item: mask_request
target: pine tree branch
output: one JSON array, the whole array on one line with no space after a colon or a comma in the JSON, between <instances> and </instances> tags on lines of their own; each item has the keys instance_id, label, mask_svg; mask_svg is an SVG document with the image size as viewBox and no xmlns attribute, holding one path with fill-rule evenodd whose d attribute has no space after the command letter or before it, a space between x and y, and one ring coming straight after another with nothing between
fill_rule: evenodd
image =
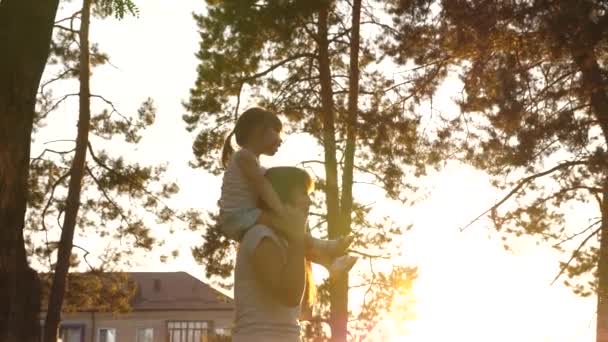
<instances>
[{"instance_id":1,"label":"pine tree branch","mask_svg":"<svg viewBox=\"0 0 608 342\"><path fill-rule=\"evenodd\" d=\"M579 165L584 165L590 162L587 160L581 160L577 161L571 161L559 164L552 168L547 170L524 178L520 180L516 186L505 196L497 203L488 209L472 220L467 224L459 229L461 232L465 230L470 226L488 213L494 211L503 204L514 195L518 192L525 186L536 179L547 175L557 171Z\"/></svg>"},{"instance_id":2,"label":"pine tree branch","mask_svg":"<svg viewBox=\"0 0 608 342\"><path fill-rule=\"evenodd\" d=\"M128 218L124 213L123 209L113 200L107 192L105 188L102 186L100 181L99 180L88 166L86 166L86 170L87 172L91 177L94 181L97 186L98 189L106 199L118 212L121 217L121 221L127 224L127 225L131 224Z\"/></svg>"},{"instance_id":3,"label":"pine tree branch","mask_svg":"<svg viewBox=\"0 0 608 342\"><path fill-rule=\"evenodd\" d=\"M301 58L316 58L316 55L311 53L299 53L301 54L296 54L285 59L269 67L265 70L249 76L242 78L241 82L245 83L252 80L262 77L268 74L278 68L284 65Z\"/></svg>"},{"instance_id":4,"label":"pine tree branch","mask_svg":"<svg viewBox=\"0 0 608 342\"><path fill-rule=\"evenodd\" d=\"M567 263L566 263L560 267L560 271L552 281L550 284L553 285L558 279L565 271L566 269L578 254L588 241L600 231L602 227L600 227L594 231L583 240L579 245L572 253L570 258Z\"/></svg>"},{"instance_id":5,"label":"pine tree branch","mask_svg":"<svg viewBox=\"0 0 608 342\"><path fill-rule=\"evenodd\" d=\"M48 210L49 209L53 199L54 199L54 193L56 189L61 183L63 181L68 177L70 173L68 172L59 177L56 181L55 181L51 187L51 191L49 197L41 215L42 217L41 224L42 222L43 229L44 231L48 231L44 219Z\"/></svg>"},{"instance_id":6,"label":"pine tree branch","mask_svg":"<svg viewBox=\"0 0 608 342\"><path fill-rule=\"evenodd\" d=\"M139 182L135 182L128 177L129 184L135 187L154 199L163 205L165 209L169 211L174 217L183 222L188 222L187 217L183 217L183 215L178 214L175 210L171 209L162 199L148 190ZM100 160L94 152L91 144L89 141L88 147L90 156L98 165L106 170L111 173L117 176L122 178L123 176L113 169L108 166Z\"/></svg>"}]
</instances>

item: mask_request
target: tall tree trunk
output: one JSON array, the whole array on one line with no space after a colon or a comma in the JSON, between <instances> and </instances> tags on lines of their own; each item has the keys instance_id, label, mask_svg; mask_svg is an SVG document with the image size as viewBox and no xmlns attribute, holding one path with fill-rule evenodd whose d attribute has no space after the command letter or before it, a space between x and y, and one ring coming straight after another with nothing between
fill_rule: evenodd
<instances>
[{"instance_id":1,"label":"tall tree trunk","mask_svg":"<svg viewBox=\"0 0 608 342\"><path fill-rule=\"evenodd\" d=\"M608 165L608 115L608 96L605 91L605 84L600 67L594 54L593 47L585 46L572 46L571 51L574 61L581 72L584 95L589 99L593 113L597 119L602 130L605 140L603 165ZM600 232L600 244L598 266L597 308L596 329L596 342L608 342L608 170L604 170L604 174L603 195L601 205L601 212L602 218Z\"/></svg>"},{"instance_id":2,"label":"tall tree trunk","mask_svg":"<svg viewBox=\"0 0 608 342\"><path fill-rule=\"evenodd\" d=\"M360 36L360 22L361 0L354 0L353 4L351 28L349 83L349 94L347 120L347 130L343 172L342 176L341 215L341 234L346 235L350 233L351 219L353 200L352 190L353 184L354 160L356 148L357 134L358 101L359 93L359 58Z\"/></svg>"},{"instance_id":3,"label":"tall tree trunk","mask_svg":"<svg viewBox=\"0 0 608 342\"><path fill-rule=\"evenodd\" d=\"M359 86L359 70L360 22L361 0L353 0L350 49L348 111L346 121L347 130L344 160L344 166L342 170L342 178L340 202L340 211L336 236L347 236L351 230L351 219L353 203L353 197L352 193L354 168L354 160L356 148ZM333 341L346 341L348 336L348 298L349 280L348 273L331 279L331 299L335 313L332 320L334 327L332 337Z\"/></svg>"},{"instance_id":4,"label":"tall tree trunk","mask_svg":"<svg viewBox=\"0 0 608 342\"><path fill-rule=\"evenodd\" d=\"M70 178L63 225L58 250L58 257L53 278L53 282L50 295L45 325L45 342L56 342L67 276L70 264L70 259L73 243L73 239L80 202L81 187L85 169L90 121L90 92L89 81L90 77L89 50L89 32L91 0L83 0L81 19L81 24L79 32L80 44L80 61L79 80L80 84L79 103L79 115L75 154L70 171Z\"/></svg>"},{"instance_id":5,"label":"tall tree trunk","mask_svg":"<svg viewBox=\"0 0 608 342\"><path fill-rule=\"evenodd\" d=\"M329 1L326 6L320 9L319 14L317 31L318 35L319 55L318 59L320 76L322 109L323 135L326 181L326 186L325 190L326 198L328 234L330 238L336 238L342 235L339 224L340 210L339 206L338 171L336 156L335 123L335 118L329 54L328 29ZM345 341L347 333L347 319L348 315L347 304L347 289L343 288L346 280L333 278L330 282L330 323L332 335L332 341Z\"/></svg>"},{"instance_id":6,"label":"tall tree trunk","mask_svg":"<svg viewBox=\"0 0 608 342\"><path fill-rule=\"evenodd\" d=\"M9 342L38 342L40 330L39 320L40 304L40 283L36 272L29 267L26 256L23 233L27 200L31 136L34 116L37 90L48 57L53 25L58 5L58 0L37 1L31 0L1 0L0 5L0 46L2 50L0 54L0 341Z\"/></svg>"}]
</instances>

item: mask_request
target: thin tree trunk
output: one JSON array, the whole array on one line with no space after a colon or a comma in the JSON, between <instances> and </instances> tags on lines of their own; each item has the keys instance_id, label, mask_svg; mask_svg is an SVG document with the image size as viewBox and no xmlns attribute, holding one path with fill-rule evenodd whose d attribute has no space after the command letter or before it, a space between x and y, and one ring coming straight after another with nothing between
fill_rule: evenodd
<instances>
[{"instance_id":1,"label":"thin tree trunk","mask_svg":"<svg viewBox=\"0 0 608 342\"><path fill-rule=\"evenodd\" d=\"M23 233L27 200L31 137L35 110L36 96L42 74L48 57L53 25L58 5L58 0L39 1L27 0L1 0L0 5L0 97L0 342L38 342L40 330L39 320L40 304L40 283L36 272L28 266L26 255Z\"/></svg>"},{"instance_id":2,"label":"thin tree trunk","mask_svg":"<svg viewBox=\"0 0 608 342\"><path fill-rule=\"evenodd\" d=\"M319 55L318 56L321 90L324 153L326 177L326 190L327 220L330 238L339 236L338 226L339 206L339 200L336 152L335 125L335 119L333 95L329 55L328 30L328 17L329 7L324 7L319 11L318 32Z\"/></svg>"},{"instance_id":3,"label":"thin tree trunk","mask_svg":"<svg viewBox=\"0 0 608 342\"><path fill-rule=\"evenodd\" d=\"M58 257L53 278L53 282L50 295L45 325L45 342L56 342L61 315L61 310L65 292L66 281L70 264L70 259L73 243L73 239L80 202L80 196L85 167L90 123L90 92L89 81L90 77L89 50L90 0L83 0L83 4L79 34L80 40L80 61L79 80L80 84L79 103L79 115L75 154L70 171L70 178L63 225L58 250Z\"/></svg>"},{"instance_id":4,"label":"thin tree trunk","mask_svg":"<svg viewBox=\"0 0 608 342\"><path fill-rule=\"evenodd\" d=\"M338 180L338 170L336 156L335 125L335 118L329 54L328 27L329 3L319 11L318 30L319 62L323 124L323 141L325 156L326 188L325 190L326 196L327 216L328 234L330 238L338 238L343 232L340 226L340 214ZM347 277L331 277L330 282L330 321L332 341L346 341L347 331L348 307L347 297L348 289Z\"/></svg>"},{"instance_id":5,"label":"thin tree trunk","mask_svg":"<svg viewBox=\"0 0 608 342\"><path fill-rule=\"evenodd\" d=\"M353 203L352 189L353 185L354 161L356 148L359 83L359 70L360 22L361 0L353 0L350 49L349 82L348 111L346 120L347 128L344 164L342 171L342 178L340 202L340 211L336 236L347 236L351 230L351 219ZM348 296L349 280L348 273L331 279L331 293L332 311L332 341L346 341L348 336Z\"/></svg>"},{"instance_id":6,"label":"thin tree trunk","mask_svg":"<svg viewBox=\"0 0 608 342\"><path fill-rule=\"evenodd\" d=\"M354 0L353 5L351 33L350 50L349 89L349 96L347 120L347 131L343 173L342 176L342 190L341 201L342 235L346 235L350 233L353 201L352 189L353 185L354 159L356 149L357 133L358 100L359 94L359 58L360 36L360 22L361 0Z\"/></svg>"}]
</instances>

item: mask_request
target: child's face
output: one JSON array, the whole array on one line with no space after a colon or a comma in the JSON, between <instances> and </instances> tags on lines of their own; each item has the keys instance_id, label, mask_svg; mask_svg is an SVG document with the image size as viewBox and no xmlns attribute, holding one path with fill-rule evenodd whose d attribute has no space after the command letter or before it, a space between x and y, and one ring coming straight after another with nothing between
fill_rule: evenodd
<instances>
[{"instance_id":1,"label":"child's face","mask_svg":"<svg viewBox=\"0 0 608 342\"><path fill-rule=\"evenodd\" d=\"M272 156L276 154L282 142L281 131L273 128L267 128L263 130L261 142L262 142L262 154Z\"/></svg>"}]
</instances>

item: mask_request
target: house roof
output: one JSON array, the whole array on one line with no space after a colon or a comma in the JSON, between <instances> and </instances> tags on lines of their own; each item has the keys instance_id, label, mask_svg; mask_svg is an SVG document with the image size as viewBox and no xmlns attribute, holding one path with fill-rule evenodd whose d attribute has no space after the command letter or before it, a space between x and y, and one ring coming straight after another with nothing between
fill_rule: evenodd
<instances>
[{"instance_id":1,"label":"house roof","mask_svg":"<svg viewBox=\"0 0 608 342\"><path fill-rule=\"evenodd\" d=\"M132 306L135 311L140 310L232 310L234 307L232 299L224 295L196 278L185 272L129 272L129 277L137 283L137 292L132 302Z\"/></svg>"},{"instance_id":2,"label":"house roof","mask_svg":"<svg viewBox=\"0 0 608 342\"><path fill-rule=\"evenodd\" d=\"M233 300L202 281L185 272L126 272L117 278L118 273L103 273L99 274L83 273L69 273L66 300L63 309L82 311L98 310L103 311L112 310L116 305L112 298L107 297L111 291L103 290L117 285L121 287L126 286L123 279L122 286L111 278L124 279L125 275L135 286L135 293L127 304L134 311L153 311L186 310L202 311L215 310L234 310ZM43 288L42 312L47 310L49 287ZM42 274L50 286L50 274ZM94 278L101 279L101 283L92 281L88 282L88 279L94 280Z\"/></svg>"}]
</instances>

